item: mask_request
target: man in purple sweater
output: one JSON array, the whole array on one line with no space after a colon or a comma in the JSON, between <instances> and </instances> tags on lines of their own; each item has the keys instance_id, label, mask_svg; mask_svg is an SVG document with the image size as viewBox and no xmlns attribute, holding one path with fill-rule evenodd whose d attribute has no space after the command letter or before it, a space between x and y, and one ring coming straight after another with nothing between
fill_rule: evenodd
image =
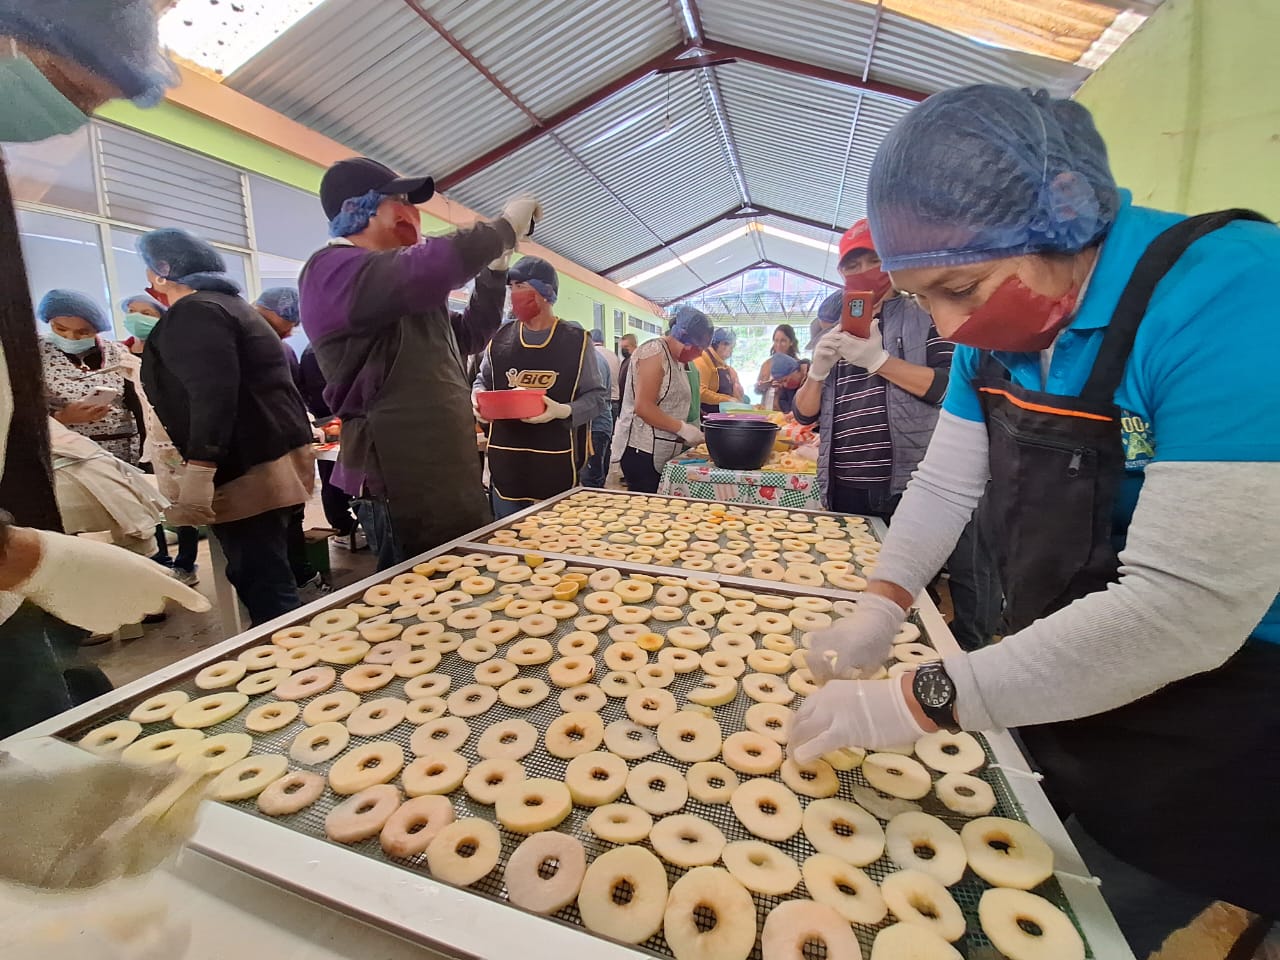
<instances>
[{"instance_id":1,"label":"man in purple sweater","mask_svg":"<svg viewBox=\"0 0 1280 960\"><path fill-rule=\"evenodd\" d=\"M302 321L327 384L323 397L342 422L342 446L332 482L356 498L360 521L384 569L490 522L491 514L482 486L466 368L467 356L481 351L499 325L504 302L508 259L517 242L529 235L538 205L526 196L509 202L501 218L440 237L421 238L418 205L430 198L435 188L430 178L400 178L387 167L364 157L331 165L322 180L320 193L332 241L308 260L299 281ZM450 314L448 293L475 278L475 288L466 311Z\"/></svg>"}]
</instances>

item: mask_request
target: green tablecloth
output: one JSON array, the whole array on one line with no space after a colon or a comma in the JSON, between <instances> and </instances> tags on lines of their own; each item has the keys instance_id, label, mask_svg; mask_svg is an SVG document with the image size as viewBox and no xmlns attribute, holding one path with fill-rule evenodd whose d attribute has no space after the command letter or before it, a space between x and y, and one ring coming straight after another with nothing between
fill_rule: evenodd
<instances>
[{"instance_id":1,"label":"green tablecloth","mask_svg":"<svg viewBox=\"0 0 1280 960\"><path fill-rule=\"evenodd\" d=\"M673 460L664 469L658 493L665 496L794 509L823 509L816 475L761 471L735 471L722 469L707 461Z\"/></svg>"}]
</instances>

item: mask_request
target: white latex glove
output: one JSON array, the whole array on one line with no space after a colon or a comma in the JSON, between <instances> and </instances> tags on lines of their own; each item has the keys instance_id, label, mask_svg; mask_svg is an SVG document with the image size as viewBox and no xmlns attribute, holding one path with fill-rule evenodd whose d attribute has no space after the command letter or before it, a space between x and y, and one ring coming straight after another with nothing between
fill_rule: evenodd
<instances>
[{"instance_id":1,"label":"white latex glove","mask_svg":"<svg viewBox=\"0 0 1280 960\"><path fill-rule=\"evenodd\" d=\"M896 603L875 593L861 593L858 598L853 614L834 623L831 627L814 632L808 636L809 652L806 657L806 663L819 685L837 678L855 677L858 671L873 672L889 658L894 636L907 613Z\"/></svg>"},{"instance_id":2,"label":"white latex glove","mask_svg":"<svg viewBox=\"0 0 1280 960\"><path fill-rule=\"evenodd\" d=\"M504 272L509 269L512 251L508 251L488 264L488 269L497 272Z\"/></svg>"},{"instance_id":3,"label":"white latex glove","mask_svg":"<svg viewBox=\"0 0 1280 960\"><path fill-rule=\"evenodd\" d=\"M875 373L890 358L888 353L884 348L879 319L871 323L868 339L859 338L837 328L822 339L835 334L839 357L852 365L864 368L869 373Z\"/></svg>"},{"instance_id":4,"label":"white latex glove","mask_svg":"<svg viewBox=\"0 0 1280 960\"><path fill-rule=\"evenodd\" d=\"M502 215L513 228L518 242L527 238L531 233L534 221L542 219L542 209L540 203L532 196L526 194L509 200L504 208Z\"/></svg>"},{"instance_id":5,"label":"white latex glove","mask_svg":"<svg viewBox=\"0 0 1280 960\"><path fill-rule=\"evenodd\" d=\"M54 890L86 889L120 877L134 876L150 871L183 845L194 831L198 811L211 775L183 772L171 767L141 768L87 754L54 771L36 770L8 756L0 762L0 808L22 812L22 816L0 818L1 877L20 884Z\"/></svg>"},{"instance_id":6,"label":"white latex glove","mask_svg":"<svg viewBox=\"0 0 1280 960\"><path fill-rule=\"evenodd\" d=\"M193 612L207 612L211 605L204 596L173 579L164 568L149 559L112 544L44 531L30 531L39 539L40 559L32 573L11 590L59 619L95 633L109 633L124 624L140 622L144 616L163 611L166 599L174 599Z\"/></svg>"},{"instance_id":7,"label":"white latex glove","mask_svg":"<svg viewBox=\"0 0 1280 960\"><path fill-rule=\"evenodd\" d=\"M836 336L842 334L841 330L837 327L829 331L820 338L814 350L808 377L820 382L826 379L840 358L840 344Z\"/></svg>"},{"instance_id":8,"label":"white latex glove","mask_svg":"<svg viewBox=\"0 0 1280 960\"><path fill-rule=\"evenodd\" d=\"M705 440L705 434L694 424L685 423L680 428L677 435L690 447L695 446L701 443Z\"/></svg>"},{"instance_id":9,"label":"white latex glove","mask_svg":"<svg viewBox=\"0 0 1280 960\"><path fill-rule=\"evenodd\" d=\"M908 706L900 677L883 680L835 680L807 697L797 712L789 733L788 755L798 763L805 764L841 747L883 748L913 743L927 732L916 722Z\"/></svg>"},{"instance_id":10,"label":"white latex glove","mask_svg":"<svg viewBox=\"0 0 1280 960\"><path fill-rule=\"evenodd\" d=\"M211 506L214 496L214 478L217 468L186 463L180 480L177 499L166 512L166 519L175 526L199 526L213 523L215 516Z\"/></svg>"},{"instance_id":11,"label":"white latex glove","mask_svg":"<svg viewBox=\"0 0 1280 960\"><path fill-rule=\"evenodd\" d=\"M523 418L523 422L531 424L541 424L556 420L561 420L570 417L572 413L571 405L558 402L544 394L543 398L545 404L543 413L529 418Z\"/></svg>"}]
</instances>

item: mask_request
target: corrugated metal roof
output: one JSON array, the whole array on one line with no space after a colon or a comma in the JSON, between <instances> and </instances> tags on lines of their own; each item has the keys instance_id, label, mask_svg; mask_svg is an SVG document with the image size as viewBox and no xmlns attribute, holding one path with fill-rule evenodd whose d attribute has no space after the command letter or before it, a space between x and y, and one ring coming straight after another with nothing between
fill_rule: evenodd
<instances>
[{"instance_id":1,"label":"corrugated metal roof","mask_svg":"<svg viewBox=\"0 0 1280 960\"><path fill-rule=\"evenodd\" d=\"M686 277L681 276L683 268L676 269L632 287L634 291L657 302L666 303L681 299L693 291L706 285L713 284L756 263L761 259L753 236L747 235L734 239L712 252L691 262L691 266L696 270L697 279L691 286Z\"/></svg>"},{"instance_id":2,"label":"corrugated metal roof","mask_svg":"<svg viewBox=\"0 0 1280 960\"><path fill-rule=\"evenodd\" d=\"M615 281L623 281L641 274L652 268L668 262L675 256L686 257L700 248L734 232L742 229L746 220L722 220L691 236L682 240L668 245L657 252L637 260L609 273L608 276ZM698 273L706 275L707 271L702 270L700 259L694 259L690 263ZM708 281L714 278L707 276Z\"/></svg>"},{"instance_id":3,"label":"corrugated metal roof","mask_svg":"<svg viewBox=\"0 0 1280 960\"><path fill-rule=\"evenodd\" d=\"M228 86L332 138L402 170L433 173L446 172L517 134L529 124L526 117L400 0L363 0L359 3L330 0L297 23L227 79Z\"/></svg>"},{"instance_id":4,"label":"corrugated metal roof","mask_svg":"<svg viewBox=\"0 0 1280 960\"><path fill-rule=\"evenodd\" d=\"M550 116L613 79L678 43L682 35L666 0L559 0L553 3L511 2L507 0L447 0L422 4L448 30L530 108L541 117Z\"/></svg>"}]
</instances>

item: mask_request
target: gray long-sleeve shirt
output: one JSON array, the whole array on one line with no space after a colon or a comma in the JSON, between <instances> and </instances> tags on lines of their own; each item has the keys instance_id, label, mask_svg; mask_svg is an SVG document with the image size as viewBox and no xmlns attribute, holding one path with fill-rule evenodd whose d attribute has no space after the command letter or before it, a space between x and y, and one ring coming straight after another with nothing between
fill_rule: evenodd
<instances>
[{"instance_id":1,"label":"gray long-sleeve shirt","mask_svg":"<svg viewBox=\"0 0 1280 960\"><path fill-rule=\"evenodd\" d=\"M595 350L589 349L584 351L580 365L577 388L571 403L572 411L572 424L575 428L593 421L608 404L608 388L601 378ZM487 349L483 354L473 390L493 390L494 386L490 357ZM547 341L555 327L534 331L526 327L523 333L524 340L535 347Z\"/></svg>"}]
</instances>

